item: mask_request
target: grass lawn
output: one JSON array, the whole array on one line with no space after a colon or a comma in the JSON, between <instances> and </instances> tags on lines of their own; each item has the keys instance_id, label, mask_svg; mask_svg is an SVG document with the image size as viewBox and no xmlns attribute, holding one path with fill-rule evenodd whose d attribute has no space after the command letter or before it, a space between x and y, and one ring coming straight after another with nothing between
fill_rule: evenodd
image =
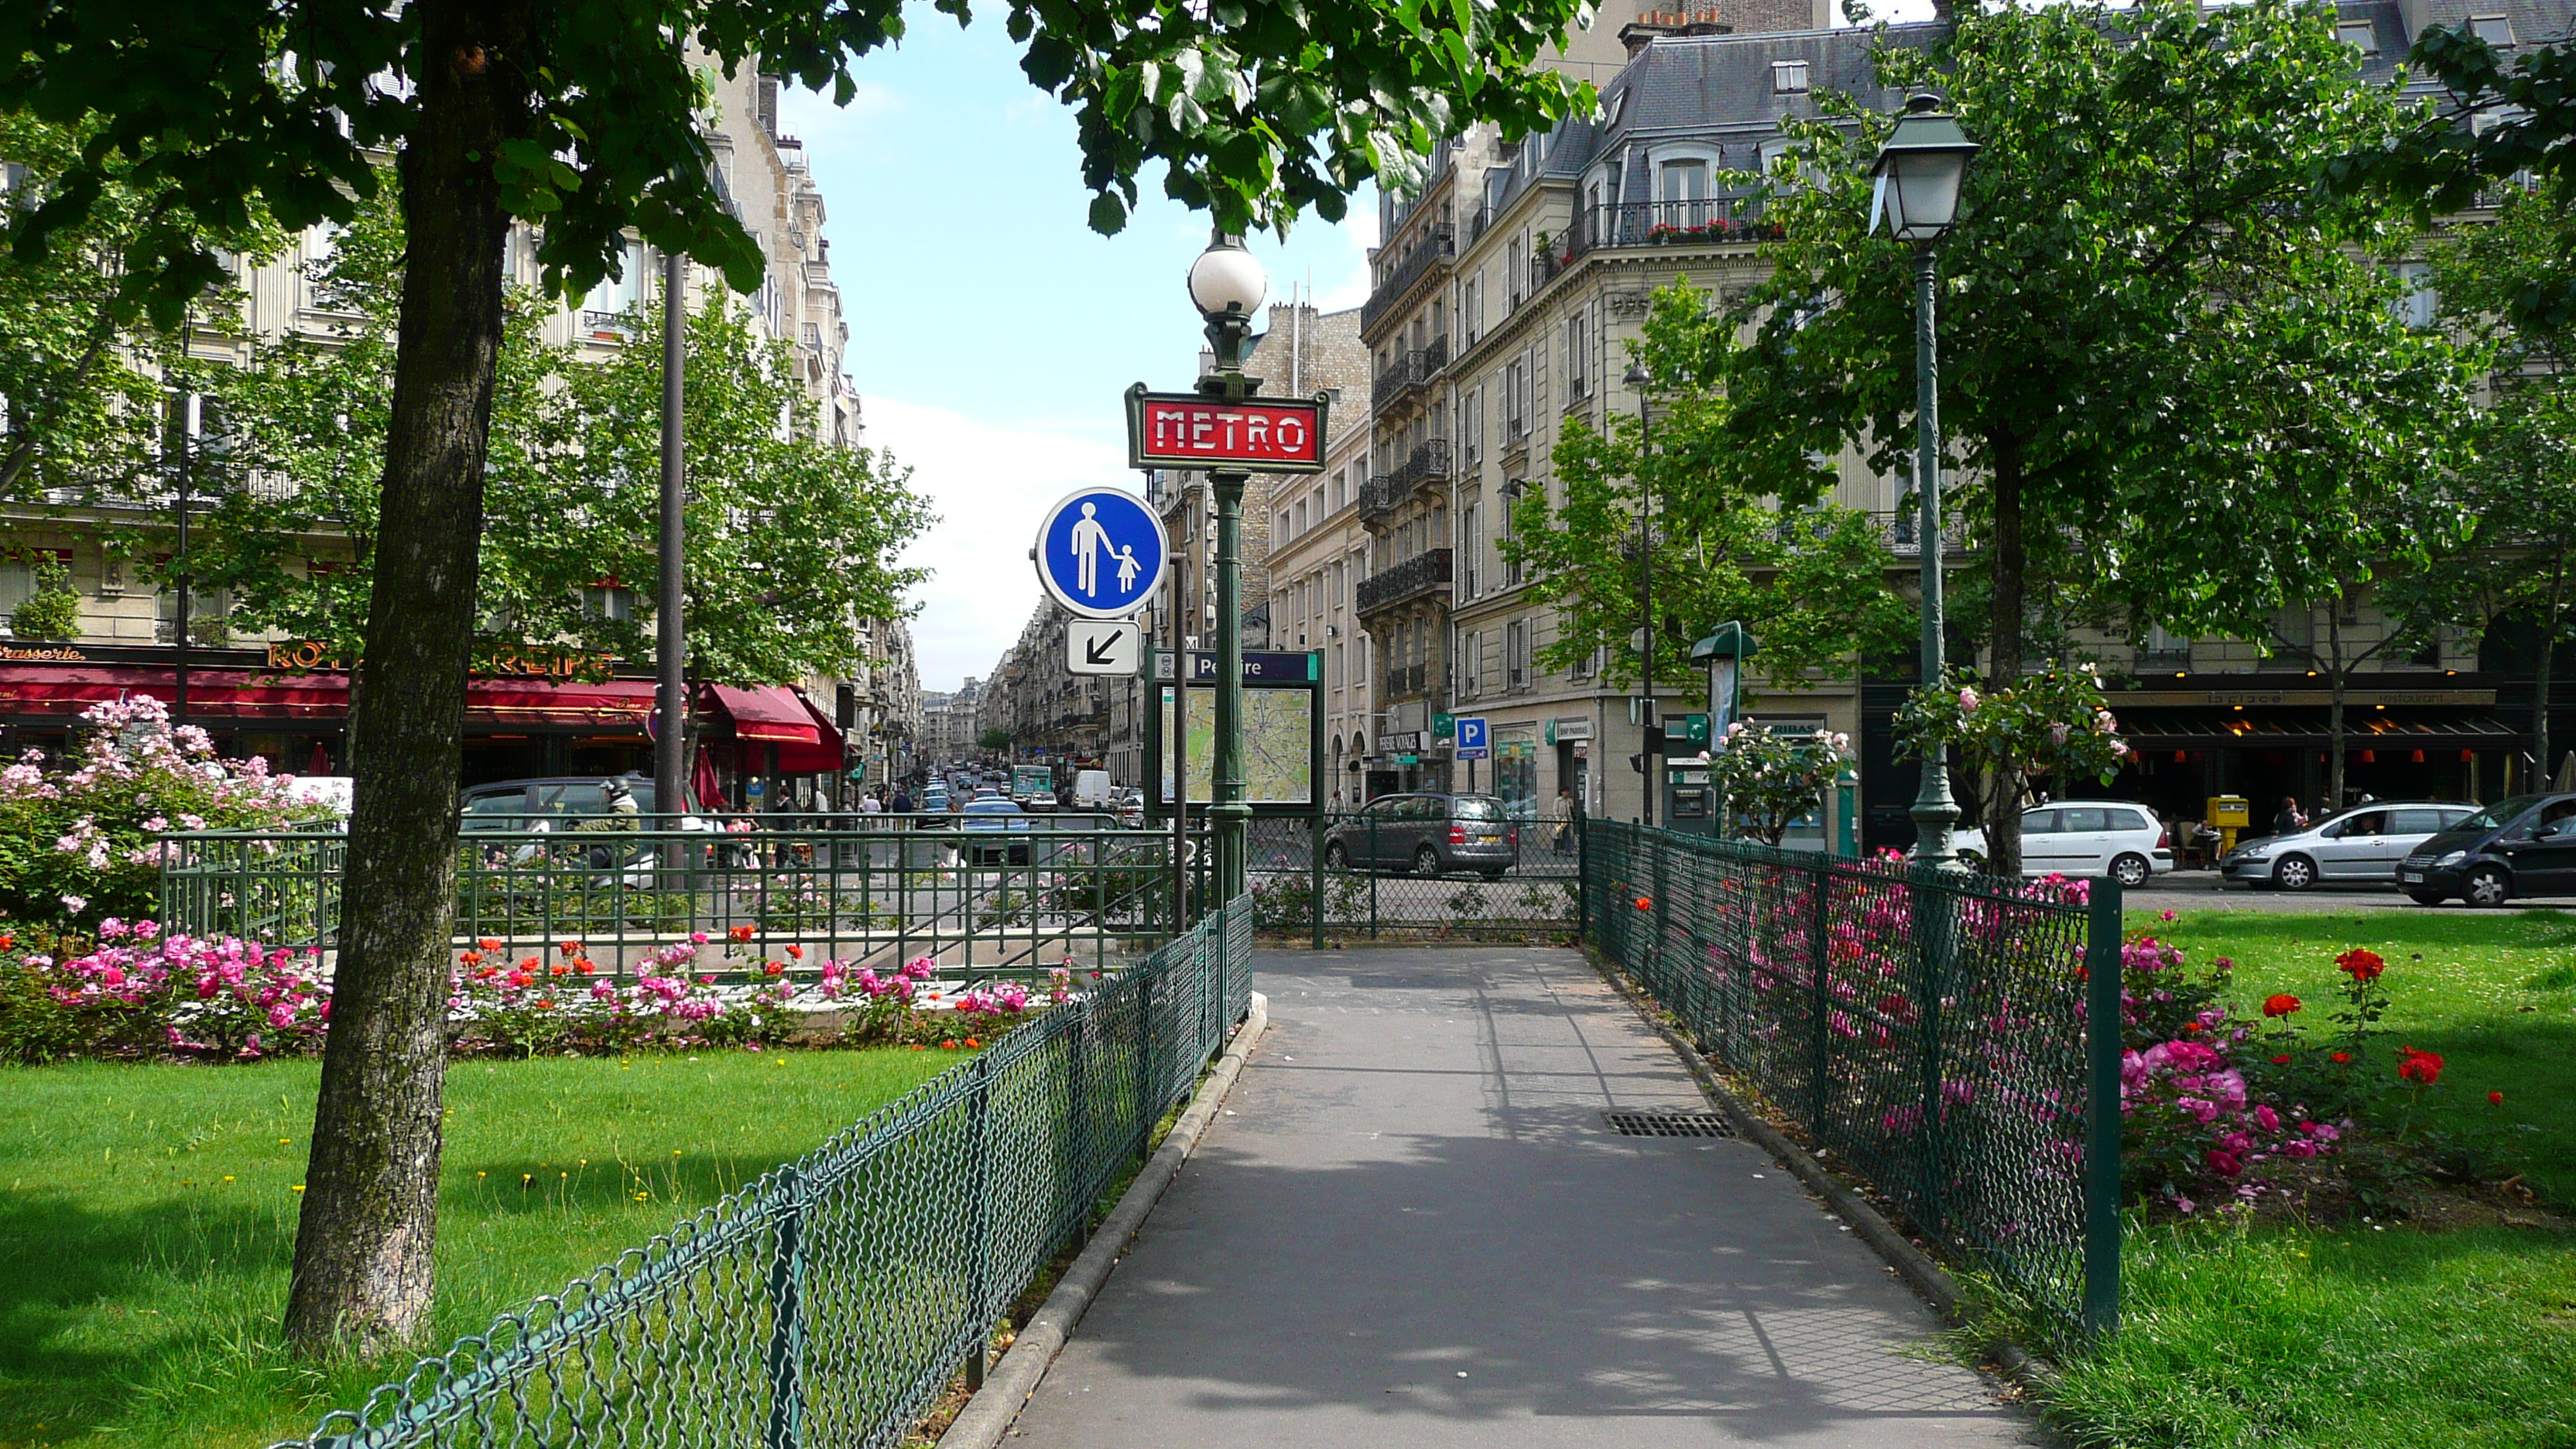
<instances>
[{"instance_id":1,"label":"grass lawn","mask_svg":"<svg viewBox=\"0 0 2576 1449\"><path fill-rule=\"evenodd\" d=\"M2530 1125L2520 1166L2532 1187L2563 1211L2576 1211L2576 914L2374 910L2351 912L2186 911L2167 923L2148 913L2130 913L2131 929L2148 929L2186 949L2195 965L2221 954L2235 959L2239 1015L2253 1015L2266 994L2285 991L2303 998L2313 1016L2312 1036L2332 1028L2323 1018L2341 999L2343 976L2332 963L2339 951L2366 945L2386 958L2390 1007L2382 1022L2392 1054L2378 1066L2394 1074L2394 1046L2407 1043L2445 1056L2441 1085L2431 1094L2431 1115L2465 1125L2510 1122ZM2491 1089L2506 1094L2501 1114L2485 1100Z\"/></svg>"},{"instance_id":2,"label":"grass lawn","mask_svg":"<svg viewBox=\"0 0 2576 1449\"><path fill-rule=\"evenodd\" d=\"M0 1071L0 1429L0 1445L247 1446L306 1431L322 1409L353 1404L394 1365L299 1366L277 1342L320 1064L290 1061L237 1067L74 1064ZM439 1346L539 1294L555 1291L957 1061L953 1053L879 1050L459 1062L450 1069L438 1250L439 1295L429 1340Z\"/></svg>"},{"instance_id":3,"label":"grass lawn","mask_svg":"<svg viewBox=\"0 0 2576 1449\"><path fill-rule=\"evenodd\" d=\"M2124 1449L2379 1449L2568 1449L2576 1444L2576 1236L2497 1227L2428 1234L2403 1227L2313 1230L2190 1225L2136 1230L2125 1246L2122 1331L2103 1349L2062 1360L2066 1380L2050 1402L2051 1417L2080 1445Z\"/></svg>"},{"instance_id":4,"label":"grass lawn","mask_svg":"<svg viewBox=\"0 0 2576 1449\"><path fill-rule=\"evenodd\" d=\"M2403 1224L2316 1228L2205 1223L2132 1228L2123 1256L2123 1329L2106 1345L2062 1359L2066 1377L2048 1411L2077 1444L2125 1449L2216 1449L2220 1446L2576 1449L2576 1234L2506 1226L2431 1233ZM2340 998L2335 954L2366 945L2388 959L2390 1043L2410 1042L2447 1058L2435 1113L2468 1122L2494 1120L2485 1093L2503 1090L2507 1118L2534 1126L2521 1168L2563 1214L2576 1206L2576 918L2540 912L2511 915L2438 912L2277 913L2189 911L2172 923L2134 912L2129 922L2187 947L2195 963L2223 953L2235 959L2240 1008L2287 990L2321 1013Z\"/></svg>"}]
</instances>

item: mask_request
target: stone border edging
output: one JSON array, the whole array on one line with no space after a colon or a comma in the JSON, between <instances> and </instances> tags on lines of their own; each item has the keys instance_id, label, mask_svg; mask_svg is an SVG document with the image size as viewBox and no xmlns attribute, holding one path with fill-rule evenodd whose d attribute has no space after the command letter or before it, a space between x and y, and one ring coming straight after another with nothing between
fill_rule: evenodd
<instances>
[{"instance_id":1,"label":"stone border edging","mask_svg":"<svg viewBox=\"0 0 2576 1449\"><path fill-rule=\"evenodd\" d=\"M1953 1278L1862 1198L1829 1174L1815 1159L1745 1107L1710 1071L1703 1053L1658 1017L1654 1002L1593 951L1585 949L1585 959L1677 1054L1701 1089L1741 1137L1757 1145L1787 1169L1874 1250L1949 1324L1971 1328L1964 1295ZM2007 1337L1994 1336L1985 1343L2006 1376L2027 1389L2044 1392L2057 1386L2057 1369Z\"/></svg>"},{"instance_id":2,"label":"stone border edging","mask_svg":"<svg viewBox=\"0 0 2576 1449\"><path fill-rule=\"evenodd\" d=\"M937 1441L938 1449L993 1449L1011 1427L1163 1192L1168 1188L1241 1073L1250 1050L1267 1027L1266 996L1254 992L1247 1017L1187 1109L1040 1307Z\"/></svg>"}]
</instances>

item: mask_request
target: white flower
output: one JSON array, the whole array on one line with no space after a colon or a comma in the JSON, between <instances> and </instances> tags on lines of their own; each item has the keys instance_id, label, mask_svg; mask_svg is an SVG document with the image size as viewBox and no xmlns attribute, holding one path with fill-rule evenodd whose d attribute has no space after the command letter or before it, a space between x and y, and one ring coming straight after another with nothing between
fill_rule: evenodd
<instances>
[{"instance_id":1,"label":"white flower","mask_svg":"<svg viewBox=\"0 0 2576 1449\"><path fill-rule=\"evenodd\" d=\"M86 897L70 894L64 894L59 899L69 913L76 915L85 910L88 903Z\"/></svg>"}]
</instances>

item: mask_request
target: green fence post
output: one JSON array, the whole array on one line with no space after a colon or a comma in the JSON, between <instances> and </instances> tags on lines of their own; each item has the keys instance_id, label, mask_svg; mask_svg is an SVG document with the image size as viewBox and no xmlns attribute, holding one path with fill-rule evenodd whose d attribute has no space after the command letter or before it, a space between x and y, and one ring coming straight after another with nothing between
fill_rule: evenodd
<instances>
[{"instance_id":1,"label":"green fence post","mask_svg":"<svg viewBox=\"0 0 2576 1449\"><path fill-rule=\"evenodd\" d=\"M2122 1228L2120 1196L2122 1021L2122 886L2107 877L2090 883L2086 947L2087 1137L2085 1154L2083 1327L2089 1335L2106 1335L2117 1329Z\"/></svg>"},{"instance_id":2,"label":"green fence post","mask_svg":"<svg viewBox=\"0 0 2576 1449\"><path fill-rule=\"evenodd\" d=\"M965 1378L970 1389L981 1389L985 1379L990 1338L986 1318L992 1290L991 1269L992 1246L990 1161L992 1144L990 1127L993 1048L987 1048L974 1059L974 1087L970 1095L970 1282L968 1324L971 1346L965 1364Z\"/></svg>"},{"instance_id":3,"label":"green fence post","mask_svg":"<svg viewBox=\"0 0 2576 1449\"><path fill-rule=\"evenodd\" d=\"M1312 884L1310 892L1310 916L1312 925L1310 949L1320 951L1324 943L1325 881L1324 845L1328 818L1319 807L1310 825L1310 848Z\"/></svg>"},{"instance_id":4,"label":"green fence post","mask_svg":"<svg viewBox=\"0 0 2576 1449\"><path fill-rule=\"evenodd\" d=\"M1917 1062L1922 1147L1916 1161L1919 1221L1929 1234L1940 1235L1946 1232L1944 1192L1945 1134L1942 1123L1941 997L1950 979L1951 921L1957 902L1951 886L1932 867L1913 867L1911 920L1916 938Z\"/></svg>"},{"instance_id":5,"label":"green fence post","mask_svg":"<svg viewBox=\"0 0 2576 1449\"><path fill-rule=\"evenodd\" d=\"M801 1302L803 1255L801 1249L802 1221L806 1208L802 1180L796 1165L780 1168L776 1186L785 1203L771 1257L767 1283L771 1312L771 1329L767 1360L771 1396L764 1443L765 1449L800 1449L804 1442L801 1373L806 1348Z\"/></svg>"},{"instance_id":6,"label":"green fence post","mask_svg":"<svg viewBox=\"0 0 2576 1449\"><path fill-rule=\"evenodd\" d=\"M1810 1132L1822 1141L1830 1090L1830 1019L1832 996L1830 978L1829 888L1832 877L1829 869L1810 873L1810 909L1809 928L1812 987L1812 1066Z\"/></svg>"}]
</instances>

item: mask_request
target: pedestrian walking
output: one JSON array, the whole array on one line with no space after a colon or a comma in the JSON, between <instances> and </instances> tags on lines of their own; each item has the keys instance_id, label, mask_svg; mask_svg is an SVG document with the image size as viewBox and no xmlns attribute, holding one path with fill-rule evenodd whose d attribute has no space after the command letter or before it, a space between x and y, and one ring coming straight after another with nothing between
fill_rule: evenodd
<instances>
[{"instance_id":1,"label":"pedestrian walking","mask_svg":"<svg viewBox=\"0 0 2576 1449\"><path fill-rule=\"evenodd\" d=\"M903 786L897 785L888 808L895 815L909 815L915 811L916 805L909 793Z\"/></svg>"},{"instance_id":2,"label":"pedestrian walking","mask_svg":"<svg viewBox=\"0 0 2576 1449\"><path fill-rule=\"evenodd\" d=\"M1552 850L1557 855L1571 855L1574 845L1573 821L1576 807L1570 787L1561 787L1550 804L1548 817L1552 827Z\"/></svg>"},{"instance_id":3,"label":"pedestrian walking","mask_svg":"<svg viewBox=\"0 0 2576 1449\"><path fill-rule=\"evenodd\" d=\"M2281 809L2276 815L2273 825L2273 834L2277 836L2289 835L2305 828L2308 819L2300 810L2294 797L2283 797Z\"/></svg>"}]
</instances>

